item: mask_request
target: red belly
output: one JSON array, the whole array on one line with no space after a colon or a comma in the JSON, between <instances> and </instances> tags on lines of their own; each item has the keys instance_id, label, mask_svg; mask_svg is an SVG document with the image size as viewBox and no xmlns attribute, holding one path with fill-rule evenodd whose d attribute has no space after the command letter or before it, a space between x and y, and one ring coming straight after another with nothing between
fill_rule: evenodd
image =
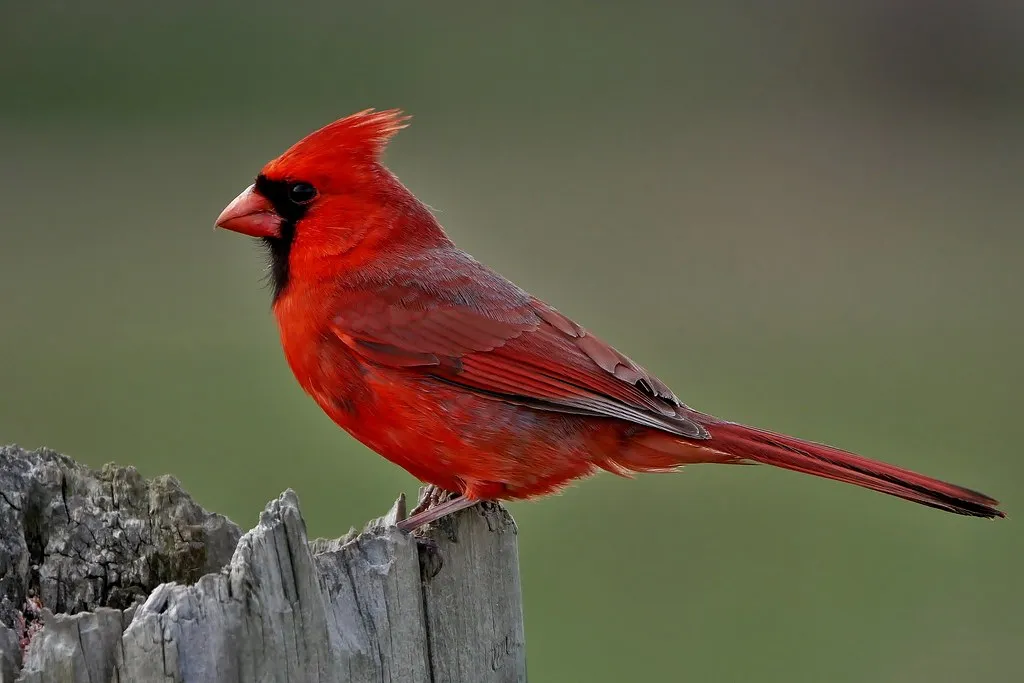
<instances>
[{"instance_id":1,"label":"red belly","mask_svg":"<svg viewBox=\"0 0 1024 683\"><path fill-rule=\"evenodd\" d=\"M619 474L670 469L689 462L724 461L722 455L673 435L612 418L589 417L527 408L441 382L415 371L363 364L344 349L333 348L335 356L325 359L324 350L306 359L288 357L297 378L324 411L339 425L365 445L422 481L478 499L517 499L547 494L600 468Z\"/></svg>"},{"instance_id":2,"label":"red belly","mask_svg":"<svg viewBox=\"0 0 1024 683\"><path fill-rule=\"evenodd\" d=\"M523 498L551 492L569 481L591 473L598 465L593 457L614 447L616 421L588 418L521 407L399 371L383 369L363 373L364 386L343 400L317 392L313 395L330 417L359 441L424 482L480 499Z\"/></svg>"}]
</instances>

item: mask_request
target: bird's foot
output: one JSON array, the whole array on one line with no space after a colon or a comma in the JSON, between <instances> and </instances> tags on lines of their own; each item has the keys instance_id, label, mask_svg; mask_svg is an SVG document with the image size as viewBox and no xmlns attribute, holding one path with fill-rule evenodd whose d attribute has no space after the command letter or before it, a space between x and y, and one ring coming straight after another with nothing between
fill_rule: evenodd
<instances>
[{"instance_id":1,"label":"bird's foot","mask_svg":"<svg viewBox=\"0 0 1024 683\"><path fill-rule=\"evenodd\" d=\"M448 500L458 497L458 493L450 492L433 484L429 484L422 488L420 498L416 506L410 511L409 515L413 516L432 508Z\"/></svg>"},{"instance_id":2,"label":"bird's foot","mask_svg":"<svg viewBox=\"0 0 1024 683\"><path fill-rule=\"evenodd\" d=\"M460 494L450 492L430 484L424 491L418 504L413 509L408 517L398 522L396 526L400 529L406 531L412 531L460 510L470 507L479 501L467 498Z\"/></svg>"}]
</instances>

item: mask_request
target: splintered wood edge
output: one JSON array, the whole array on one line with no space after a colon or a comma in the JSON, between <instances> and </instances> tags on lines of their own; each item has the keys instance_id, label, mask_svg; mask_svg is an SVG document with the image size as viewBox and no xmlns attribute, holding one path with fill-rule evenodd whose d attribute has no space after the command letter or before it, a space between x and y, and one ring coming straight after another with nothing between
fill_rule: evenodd
<instances>
[{"instance_id":1,"label":"splintered wood edge","mask_svg":"<svg viewBox=\"0 0 1024 683\"><path fill-rule=\"evenodd\" d=\"M26 653L22 680L31 683L47 681L54 671L85 665L90 672L148 683L176 670L181 656L188 670L217 681L227 648L241 648L259 660L261 648L273 648L273 643L228 644L223 637L238 628L261 623L272 632L290 628L273 610L235 622L226 605L253 589L269 605L281 600L292 601L314 622L328 628L356 628L346 637L376 641L379 661L366 663L362 646L351 652L310 623L295 624L306 654L295 661L279 661L280 675L267 680L286 680L314 662L338 661L349 669L354 683L378 679L387 671L408 671L410 681L473 680L482 683L525 680L525 651L515 523L508 511L496 503L482 503L437 521L410 535L394 526L408 512L405 496L400 494L386 514L369 522L360 534L353 529L340 538L308 540L296 493L290 489L267 503L256 526L241 536L229 564L189 585L164 583L151 592L143 603L124 610L102 608L69 616L45 614L45 625ZM351 588L332 589L323 581L347 573ZM380 637L387 641L398 633L398 648L382 652ZM372 555L383 553L390 559L376 570ZM361 619L338 622L339 614L360 614ZM394 622L388 614L397 607L405 617ZM194 622L195 613L208 615L202 622ZM252 672L238 669L241 679Z\"/></svg>"}]
</instances>

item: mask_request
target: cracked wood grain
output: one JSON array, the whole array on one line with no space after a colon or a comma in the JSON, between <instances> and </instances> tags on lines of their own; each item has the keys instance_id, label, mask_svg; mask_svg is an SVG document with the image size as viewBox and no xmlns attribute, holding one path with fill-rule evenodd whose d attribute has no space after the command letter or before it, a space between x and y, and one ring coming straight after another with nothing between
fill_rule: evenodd
<instances>
[{"instance_id":1,"label":"cracked wood grain","mask_svg":"<svg viewBox=\"0 0 1024 683\"><path fill-rule=\"evenodd\" d=\"M405 505L400 498L387 515L340 539L308 541L296 495L289 490L267 505L256 527L239 538L236 526L201 509L169 477L146 482L133 469L110 467L94 473L63 456L47 451L27 452L11 447L0 449L0 584L9 598L0 607L0 681L53 682L319 682L501 683L527 680L515 524L500 506L477 506L429 527L421 539L393 528ZM26 630L20 606L42 602L41 617L21 662ZM54 608L74 614L53 614Z\"/></svg>"}]
</instances>

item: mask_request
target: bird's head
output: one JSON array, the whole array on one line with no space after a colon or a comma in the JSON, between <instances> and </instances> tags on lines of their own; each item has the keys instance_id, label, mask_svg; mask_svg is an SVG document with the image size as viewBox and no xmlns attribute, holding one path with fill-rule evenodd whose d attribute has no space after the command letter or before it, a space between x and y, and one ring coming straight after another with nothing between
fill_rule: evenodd
<instances>
[{"instance_id":1,"label":"bird's head","mask_svg":"<svg viewBox=\"0 0 1024 683\"><path fill-rule=\"evenodd\" d=\"M261 239L268 248L276 299L296 270L311 276L344 266L337 259L361 250L357 259L371 257L366 248L388 240L416 239L422 233L441 232L426 207L419 203L379 161L388 140L406 125L407 117L397 110L378 111L366 110L340 119L306 136L263 168L252 185L243 190L218 216L216 226Z\"/></svg>"}]
</instances>

